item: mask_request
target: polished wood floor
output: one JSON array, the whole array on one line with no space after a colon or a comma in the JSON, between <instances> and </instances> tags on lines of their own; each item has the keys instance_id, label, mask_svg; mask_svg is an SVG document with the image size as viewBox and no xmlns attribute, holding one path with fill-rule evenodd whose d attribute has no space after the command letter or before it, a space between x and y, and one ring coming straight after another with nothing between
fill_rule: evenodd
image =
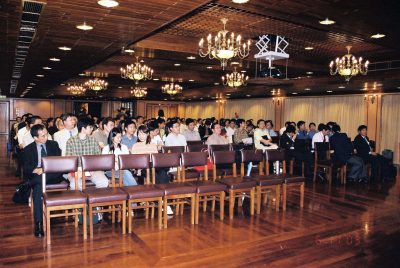
<instances>
[{"instance_id":1,"label":"polished wood floor","mask_svg":"<svg viewBox=\"0 0 400 268\"><path fill-rule=\"evenodd\" d=\"M134 232L129 235L122 235L118 226L112 226L104 222L95 226L95 236L93 240L83 241L80 228L76 231L71 222L58 222L52 225L52 245L47 247L44 239L34 238L31 212L27 205L14 205L10 199L19 180L13 176L14 168L3 154L0 160L0 242L0 267L7 267L184 267L373 267L400 267L400 212L399 183L341 186L334 186L330 189L323 183L316 184L308 183L306 188L304 209L300 210L297 203L298 193L293 191L289 196L288 208L286 212L274 212L272 205L262 209L261 215L250 217L246 207L231 221L227 218L222 222L208 212L201 215L199 226L192 226L189 222L189 214L186 210L183 216L176 216L169 220L167 230L158 230L156 221L146 221L141 217L134 220Z\"/></svg>"}]
</instances>

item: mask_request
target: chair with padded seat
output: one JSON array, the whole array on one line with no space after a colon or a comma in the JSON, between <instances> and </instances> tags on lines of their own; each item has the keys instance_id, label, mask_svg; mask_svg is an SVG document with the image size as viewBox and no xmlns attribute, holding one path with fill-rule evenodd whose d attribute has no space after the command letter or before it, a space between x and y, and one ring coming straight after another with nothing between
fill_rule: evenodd
<instances>
[{"instance_id":1,"label":"chair with padded seat","mask_svg":"<svg viewBox=\"0 0 400 268\"><path fill-rule=\"evenodd\" d=\"M149 176L150 172L150 154L130 154L128 155L119 155L118 158L120 171L120 178L122 178L122 170L139 169L146 169L146 173L147 177L145 185L126 186L120 185L125 192L127 193L128 197L127 204L128 202L128 233L132 233L132 225L133 211L137 209L145 209L145 218L148 219L148 213L150 207L151 209L151 219L153 219L155 213L154 211L157 206L158 210L158 222L159 228L162 228L162 200L164 192L158 189L154 184L150 184ZM138 203L139 205L133 206L134 203ZM144 203L144 206L139 204Z\"/></svg>"},{"instance_id":2,"label":"chair with padded seat","mask_svg":"<svg viewBox=\"0 0 400 268\"><path fill-rule=\"evenodd\" d=\"M165 153L181 153L185 152L185 146L163 146L162 148L162 152Z\"/></svg>"},{"instance_id":3,"label":"chair with padded seat","mask_svg":"<svg viewBox=\"0 0 400 268\"><path fill-rule=\"evenodd\" d=\"M110 212L112 213L112 223L115 223L115 212L118 211L122 216L122 233L126 234L126 209L127 193L120 188L115 182L114 168L115 168L115 154L107 154L105 155L87 155L81 156L82 170L82 190L88 195L89 217L89 223L90 237L93 238L93 220L92 215L97 213ZM112 175L111 180L111 186L107 188L86 188L86 182L85 172L102 171L111 171ZM93 210L94 207L102 207L98 210Z\"/></svg>"},{"instance_id":4,"label":"chair with padded seat","mask_svg":"<svg viewBox=\"0 0 400 268\"><path fill-rule=\"evenodd\" d=\"M76 172L78 167L78 157L72 156L66 157L46 157L42 158L42 164L43 172L42 176L43 196L43 219L45 219L45 228L47 239L47 244L51 244L51 233L50 218L59 217L71 215L75 216L75 227L78 228L78 215L81 214L83 219L83 236L85 241L87 237L86 221L87 217L86 209L87 195L78 190L78 180ZM75 172L75 190L63 191L56 191L48 192L46 185L46 173L68 173L70 172ZM63 211L64 213L51 214L53 211ZM67 210L73 210L70 212Z\"/></svg>"},{"instance_id":5,"label":"chair with padded seat","mask_svg":"<svg viewBox=\"0 0 400 268\"><path fill-rule=\"evenodd\" d=\"M206 152L183 152L185 153L181 153L181 182L198 180L202 177L204 180L208 180L208 170L207 161L208 161ZM203 172L197 170L192 167L201 167L203 168Z\"/></svg>"},{"instance_id":6,"label":"chair with padded seat","mask_svg":"<svg viewBox=\"0 0 400 268\"><path fill-rule=\"evenodd\" d=\"M241 202L242 198L246 195L250 197L250 214L254 216L254 195L256 183L253 179L247 178L237 177L236 172L235 151L213 151L213 180L226 185L227 190L229 194L229 219L233 219L234 213L235 199L238 198L238 205L241 206ZM222 179L217 179L216 172L216 166L221 164L226 165L232 165L232 176L224 175Z\"/></svg>"},{"instance_id":7,"label":"chair with padded seat","mask_svg":"<svg viewBox=\"0 0 400 268\"><path fill-rule=\"evenodd\" d=\"M208 146L205 144L188 144L187 147L187 152L208 152Z\"/></svg>"},{"instance_id":8,"label":"chair with padded seat","mask_svg":"<svg viewBox=\"0 0 400 268\"><path fill-rule=\"evenodd\" d=\"M193 140L191 141L187 141L187 145L189 146L190 145L202 145L203 143L203 141L199 140Z\"/></svg>"}]
</instances>

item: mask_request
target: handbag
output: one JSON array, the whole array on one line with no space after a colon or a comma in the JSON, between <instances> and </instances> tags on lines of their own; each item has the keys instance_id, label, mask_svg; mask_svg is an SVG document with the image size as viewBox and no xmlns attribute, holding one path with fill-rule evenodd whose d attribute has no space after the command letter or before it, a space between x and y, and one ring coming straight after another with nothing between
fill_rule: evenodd
<instances>
[{"instance_id":1,"label":"handbag","mask_svg":"<svg viewBox=\"0 0 400 268\"><path fill-rule=\"evenodd\" d=\"M28 181L23 183L16 186L16 191L14 194L12 199L14 203L21 204L27 204L29 201L29 199L31 191L31 187Z\"/></svg>"}]
</instances>

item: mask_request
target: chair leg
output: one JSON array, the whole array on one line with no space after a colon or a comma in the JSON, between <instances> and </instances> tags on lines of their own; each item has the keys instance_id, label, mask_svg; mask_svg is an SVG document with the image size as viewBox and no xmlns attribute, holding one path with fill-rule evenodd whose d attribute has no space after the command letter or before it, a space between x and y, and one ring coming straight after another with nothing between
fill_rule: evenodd
<instances>
[{"instance_id":1,"label":"chair leg","mask_svg":"<svg viewBox=\"0 0 400 268\"><path fill-rule=\"evenodd\" d=\"M238 198L238 207L242 207L243 203L242 202L243 198L242 200L243 196L243 194L242 192Z\"/></svg>"},{"instance_id":2,"label":"chair leg","mask_svg":"<svg viewBox=\"0 0 400 268\"><path fill-rule=\"evenodd\" d=\"M87 240L87 209L86 205L87 204L83 205L82 213L83 225L83 232L84 240Z\"/></svg>"},{"instance_id":3,"label":"chair leg","mask_svg":"<svg viewBox=\"0 0 400 268\"><path fill-rule=\"evenodd\" d=\"M77 214L74 216L74 221L75 219L74 223L76 223L74 225L76 229L78 226L78 209L74 209L73 211Z\"/></svg>"},{"instance_id":4,"label":"chair leg","mask_svg":"<svg viewBox=\"0 0 400 268\"><path fill-rule=\"evenodd\" d=\"M122 234L126 234L126 201L123 201L122 204L121 212L122 216Z\"/></svg>"},{"instance_id":5,"label":"chair leg","mask_svg":"<svg viewBox=\"0 0 400 268\"><path fill-rule=\"evenodd\" d=\"M205 198L203 202L203 212L206 212L207 208L207 198Z\"/></svg>"},{"instance_id":6,"label":"chair leg","mask_svg":"<svg viewBox=\"0 0 400 268\"><path fill-rule=\"evenodd\" d=\"M191 197L190 208L191 206L191 223L192 225L195 224L195 198L196 200L195 195L196 194L192 194ZM182 206L183 208L183 203Z\"/></svg>"},{"instance_id":7,"label":"chair leg","mask_svg":"<svg viewBox=\"0 0 400 268\"><path fill-rule=\"evenodd\" d=\"M313 182L316 182L317 172L317 166L315 163L314 167Z\"/></svg>"},{"instance_id":8,"label":"chair leg","mask_svg":"<svg viewBox=\"0 0 400 268\"><path fill-rule=\"evenodd\" d=\"M133 215L132 206L132 202L128 201L128 233L130 234L132 231L132 213Z\"/></svg>"},{"instance_id":9,"label":"chair leg","mask_svg":"<svg viewBox=\"0 0 400 268\"><path fill-rule=\"evenodd\" d=\"M46 210L46 228L47 244L50 245L51 243L51 239L50 218L50 211L48 210Z\"/></svg>"},{"instance_id":10,"label":"chair leg","mask_svg":"<svg viewBox=\"0 0 400 268\"><path fill-rule=\"evenodd\" d=\"M115 205L114 205L110 206L110 207L112 211L112 222L114 225L115 221Z\"/></svg>"},{"instance_id":11,"label":"chair leg","mask_svg":"<svg viewBox=\"0 0 400 268\"><path fill-rule=\"evenodd\" d=\"M233 190L229 190L229 219L232 220L233 218L234 213L234 209L235 199L234 192Z\"/></svg>"},{"instance_id":12,"label":"chair leg","mask_svg":"<svg viewBox=\"0 0 400 268\"><path fill-rule=\"evenodd\" d=\"M259 214L260 214L261 208L261 186L257 186L256 189L256 213Z\"/></svg>"},{"instance_id":13,"label":"chair leg","mask_svg":"<svg viewBox=\"0 0 400 268\"><path fill-rule=\"evenodd\" d=\"M225 193L223 190L220 194L220 220L223 221L224 219L224 205L225 197Z\"/></svg>"},{"instance_id":14,"label":"chair leg","mask_svg":"<svg viewBox=\"0 0 400 268\"><path fill-rule=\"evenodd\" d=\"M255 187L251 188L250 195L250 215L254 215L254 209L255 193L255 188L253 188Z\"/></svg>"},{"instance_id":15,"label":"chair leg","mask_svg":"<svg viewBox=\"0 0 400 268\"><path fill-rule=\"evenodd\" d=\"M283 207L283 211L286 211L287 191L287 185L285 182L283 185L283 199L282 203L283 203L282 209Z\"/></svg>"},{"instance_id":16,"label":"chair leg","mask_svg":"<svg viewBox=\"0 0 400 268\"><path fill-rule=\"evenodd\" d=\"M163 202L163 216L164 220L163 218L164 222L163 224L165 229L166 227L167 229L167 204L168 200L166 196L165 195Z\"/></svg>"},{"instance_id":17,"label":"chair leg","mask_svg":"<svg viewBox=\"0 0 400 268\"><path fill-rule=\"evenodd\" d=\"M147 220L149 216L149 202L145 202L145 219Z\"/></svg>"},{"instance_id":18,"label":"chair leg","mask_svg":"<svg viewBox=\"0 0 400 268\"><path fill-rule=\"evenodd\" d=\"M214 212L215 210L216 198L214 195L212 198L212 204L211 211Z\"/></svg>"},{"instance_id":19,"label":"chair leg","mask_svg":"<svg viewBox=\"0 0 400 268\"><path fill-rule=\"evenodd\" d=\"M181 204L180 205L180 215L183 215L184 209L184 205L186 204L183 203Z\"/></svg>"},{"instance_id":20,"label":"chair leg","mask_svg":"<svg viewBox=\"0 0 400 268\"><path fill-rule=\"evenodd\" d=\"M303 208L304 206L304 182L303 182L300 187L300 208Z\"/></svg>"},{"instance_id":21,"label":"chair leg","mask_svg":"<svg viewBox=\"0 0 400 268\"><path fill-rule=\"evenodd\" d=\"M278 185L277 184L275 191L276 189L276 195L275 199L276 197L275 205L276 211L279 211L280 203L280 187L282 186Z\"/></svg>"},{"instance_id":22,"label":"chair leg","mask_svg":"<svg viewBox=\"0 0 400 268\"><path fill-rule=\"evenodd\" d=\"M265 192L263 199L263 205L266 206L267 205L268 197L267 192Z\"/></svg>"},{"instance_id":23,"label":"chair leg","mask_svg":"<svg viewBox=\"0 0 400 268\"><path fill-rule=\"evenodd\" d=\"M157 202L158 202L158 224L160 230L162 227L162 198L159 198Z\"/></svg>"},{"instance_id":24,"label":"chair leg","mask_svg":"<svg viewBox=\"0 0 400 268\"><path fill-rule=\"evenodd\" d=\"M154 203L151 208L151 219L154 219L155 211L155 205L156 207L155 203Z\"/></svg>"},{"instance_id":25,"label":"chair leg","mask_svg":"<svg viewBox=\"0 0 400 268\"><path fill-rule=\"evenodd\" d=\"M195 224L198 224L199 222L199 209L200 195L198 194L196 194L195 203Z\"/></svg>"},{"instance_id":26,"label":"chair leg","mask_svg":"<svg viewBox=\"0 0 400 268\"><path fill-rule=\"evenodd\" d=\"M179 215L180 210L179 209L179 203L177 203L175 209L175 214L178 215ZM179 200L175 200L176 202Z\"/></svg>"},{"instance_id":27,"label":"chair leg","mask_svg":"<svg viewBox=\"0 0 400 268\"><path fill-rule=\"evenodd\" d=\"M89 230L90 238L93 238L93 209L92 205L89 205L89 214L88 212L89 218Z\"/></svg>"}]
</instances>

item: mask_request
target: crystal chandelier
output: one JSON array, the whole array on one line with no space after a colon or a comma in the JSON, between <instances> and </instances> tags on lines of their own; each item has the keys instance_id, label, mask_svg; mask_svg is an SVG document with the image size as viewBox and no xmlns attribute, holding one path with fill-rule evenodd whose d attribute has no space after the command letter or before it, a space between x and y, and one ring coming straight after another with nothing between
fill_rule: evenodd
<instances>
[{"instance_id":1,"label":"crystal chandelier","mask_svg":"<svg viewBox=\"0 0 400 268\"><path fill-rule=\"evenodd\" d=\"M136 57L136 63L128 65L127 64L125 68L120 68L121 76L122 78L127 79L135 80L136 85L140 80L144 80L151 79L153 74L153 69L145 65L142 65L139 61L138 57Z\"/></svg>"},{"instance_id":2,"label":"crystal chandelier","mask_svg":"<svg viewBox=\"0 0 400 268\"><path fill-rule=\"evenodd\" d=\"M243 73L240 73L236 71L236 67L235 67L233 72L231 73L229 73L224 76L222 76L222 81L225 86L234 87L232 88L237 88L243 85L243 86L247 85L247 83L248 79L250 78Z\"/></svg>"},{"instance_id":3,"label":"crystal chandelier","mask_svg":"<svg viewBox=\"0 0 400 268\"><path fill-rule=\"evenodd\" d=\"M168 94L171 95L175 95L181 93L183 89L180 85L173 82L166 84L163 86L162 87L162 93Z\"/></svg>"},{"instance_id":4,"label":"crystal chandelier","mask_svg":"<svg viewBox=\"0 0 400 268\"><path fill-rule=\"evenodd\" d=\"M86 91L86 89L81 85L69 85L67 88L67 90L70 94L75 95L81 95L85 93Z\"/></svg>"},{"instance_id":5,"label":"crystal chandelier","mask_svg":"<svg viewBox=\"0 0 400 268\"><path fill-rule=\"evenodd\" d=\"M346 46L347 50L347 54L345 55L341 58L337 57L335 61L331 61L330 66L329 64L330 70L330 74L332 75L336 75L337 73L345 78L345 81L349 82L350 78L359 74L366 75L368 71L369 60L364 63L362 62L363 60L361 56L357 61L356 57L351 54L350 53L351 46Z\"/></svg>"},{"instance_id":6,"label":"crystal chandelier","mask_svg":"<svg viewBox=\"0 0 400 268\"><path fill-rule=\"evenodd\" d=\"M130 93L135 97L137 98L141 98L146 96L147 94L147 88L140 87L136 87L132 89Z\"/></svg>"},{"instance_id":7,"label":"crystal chandelier","mask_svg":"<svg viewBox=\"0 0 400 268\"><path fill-rule=\"evenodd\" d=\"M84 85L88 88L94 91L99 91L107 89L108 85L108 83L104 80L100 79L96 77L96 78L88 80Z\"/></svg>"},{"instance_id":8,"label":"crystal chandelier","mask_svg":"<svg viewBox=\"0 0 400 268\"><path fill-rule=\"evenodd\" d=\"M199 56L204 57L209 56L210 60L215 58L221 61L222 69L225 69L229 60L237 56L243 59L249 55L250 47L250 40L248 40L247 44L241 44L241 35L238 35L235 40L235 34L232 32L230 36L227 36L226 24L229 19L223 18L221 20L224 26L223 30L219 31L214 38L214 42L211 34L208 35L207 40L207 47L205 52L204 49L204 38L201 39L199 43Z\"/></svg>"}]
</instances>

